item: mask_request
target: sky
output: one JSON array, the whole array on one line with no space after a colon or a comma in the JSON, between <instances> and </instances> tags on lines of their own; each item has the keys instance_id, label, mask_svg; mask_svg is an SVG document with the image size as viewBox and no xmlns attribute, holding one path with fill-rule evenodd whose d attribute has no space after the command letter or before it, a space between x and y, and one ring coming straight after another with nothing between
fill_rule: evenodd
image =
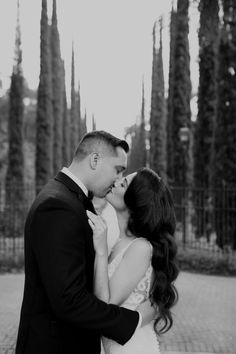
<instances>
[{"instance_id":1,"label":"sky","mask_svg":"<svg viewBox=\"0 0 236 354\"><path fill-rule=\"evenodd\" d=\"M75 58L76 86L80 84L82 116L86 110L89 129L91 125L91 120L93 113L95 118L98 129L104 129L118 136L123 137L125 127L129 126L135 122L140 114L142 95L142 80L144 80L145 98L145 112L147 121L150 113L152 55L152 30L154 23L160 16L164 16L163 43L163 52L165 87L167 93L168 85L169 43L169 18L172 0L57 0L57 10L62 56L65 62L67 95L69 102L70 94L71 60L72 42L74 42ZM23 72L30 88L34 89L38 88L40 63L40 30L41 0L20 0L20 20L22 40L23 64ZM8 88L13 65L15 36L17 0L0 0L0 78L2 79L4 88ZM190 31L189 36L191 63L191 75L193 91L197 92L198 80L198 66L197 62L198 50L197 28L199 19L195 4L190 9ZM48 0L48 15L51 19L52 0ZM196 101L193 101L192 110L194 116L196 109Z\"/></svg>"}]
</instances>

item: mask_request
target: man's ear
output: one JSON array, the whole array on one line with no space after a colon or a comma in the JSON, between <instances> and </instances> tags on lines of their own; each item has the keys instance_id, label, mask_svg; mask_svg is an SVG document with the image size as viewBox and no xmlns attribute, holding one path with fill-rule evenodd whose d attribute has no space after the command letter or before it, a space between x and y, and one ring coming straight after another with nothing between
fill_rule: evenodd
<instances>
[{"instance_id":1,"label":"man's ear","mask_svg":"<svg viewBox=\"0 0 236 354\"><path fill-rule=\"evenodd\" d=\"M96 153L92 153L90 156L90 166L94 171L97 167L99 158L99 154L95 152Z\"/></svg>"}]
</instances>

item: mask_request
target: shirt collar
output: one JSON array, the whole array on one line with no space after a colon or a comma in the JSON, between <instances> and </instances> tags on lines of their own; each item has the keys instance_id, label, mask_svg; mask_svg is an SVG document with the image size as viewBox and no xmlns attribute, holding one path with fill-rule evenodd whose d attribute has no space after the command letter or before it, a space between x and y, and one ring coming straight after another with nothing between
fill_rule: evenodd
<instances>
[{"instance_id":1,"label":"shirt collar","mask_svg":"<svg viewBox=\"0 0 236 354\"><path fill-rule=\"evenodd\" d=\"M72 179L82 190L87 197L88 197L88 190L80 179L77 178L67 167L63 167L61 171L62 172Z\"/></svg>"}]
</instances>

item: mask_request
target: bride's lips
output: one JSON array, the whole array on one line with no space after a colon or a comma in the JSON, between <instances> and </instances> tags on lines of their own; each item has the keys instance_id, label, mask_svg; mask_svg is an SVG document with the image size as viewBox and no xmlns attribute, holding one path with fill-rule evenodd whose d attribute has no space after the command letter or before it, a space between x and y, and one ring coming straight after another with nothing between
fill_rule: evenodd
<instances>
[{"instance_id":1,"label":"bride's lips","mask_svg":"<svg viewBox=\"0 0 236 354\"><path fill-rule=\"evenodd\" d=\"M110 186L108 189L107 194L112 193L113 187L115 186Z\"/></svg>"}]
</instances>

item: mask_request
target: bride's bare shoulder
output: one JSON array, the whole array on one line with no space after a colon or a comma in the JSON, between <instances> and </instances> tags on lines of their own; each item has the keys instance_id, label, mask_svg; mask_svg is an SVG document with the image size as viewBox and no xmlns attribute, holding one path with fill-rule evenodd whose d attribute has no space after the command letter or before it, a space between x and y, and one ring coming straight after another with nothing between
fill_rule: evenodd
<instances>
[{"instance_id":1,"label":"bride's bare shoulder","mask_svg":"<svg viewBox=\"0 0 236 354\"><path fill-rule=\"evenodd\" d=\"M149 259L151 255L152 249L152 247L149 241L146 239L142 237L138 237L140 238L136 238L130 245L125 253L125 257L140 258L145 259L143 258Z\"/></svg>"}]
</instances>

